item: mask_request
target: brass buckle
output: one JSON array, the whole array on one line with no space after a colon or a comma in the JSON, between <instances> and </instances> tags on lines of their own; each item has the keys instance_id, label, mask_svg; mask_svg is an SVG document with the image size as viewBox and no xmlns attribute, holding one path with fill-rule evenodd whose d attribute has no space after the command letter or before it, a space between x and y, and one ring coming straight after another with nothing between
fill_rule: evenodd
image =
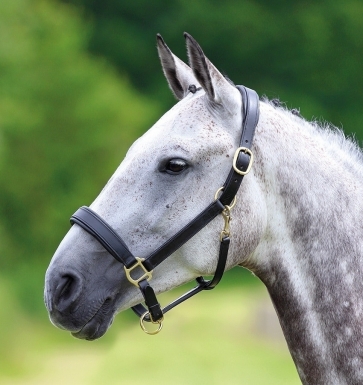
<instances>
[{"instance_id":1,"label":"brass buckle","mask_svg":"<svg viewBox=\"0 0 363 385\"><path fill-rule=\"evenodd\" d=\"M233 167L234 171L240 175L244 175L248 174L252 166L253 160L253 154L251 150L245 147L239 147L236 151L234 155L233 162ZM246 171L242 171L239 169L238 168L236 164L238 156L241 151L242 151L250 156L250 161Z\"/></svg>"},{"instance_id":2,"label":"brass buckle","mask_svg":"<svg viewBox=\"0 0 363 385\"><path fill-rule=\"evenodd\" d=\"M155 322L154 320L153 322L150 315L151 322L154 324L158 324L159 325L157 329L152 331L146 329L145 325L144 324L144 320L145 316L149 314L149 312L146 312L141 316L140 321L140 325L142 329L146 334L153 335L158 334L161 330L163 326L162 321L163 321L163 317L161 320Z\"/></svg>"},{"instance_id":3,"label":"brass buckle","mask_svg":"<svg viewBox=\"0 0 363 385\"><path fill-rule=\"evenodd\" d=\"M142 263L145 259L144 258L134 257L137 261L132 267L128 268L124 267L127 279L133 284L138 287L139 282L145 279L148 281L152 278L152 275L153 271L148 271ZM143 275L136 279L135 280L132 276L131 278L131 273L136 267L140 267L144 273Z\"/></svg>"}]
</instances>

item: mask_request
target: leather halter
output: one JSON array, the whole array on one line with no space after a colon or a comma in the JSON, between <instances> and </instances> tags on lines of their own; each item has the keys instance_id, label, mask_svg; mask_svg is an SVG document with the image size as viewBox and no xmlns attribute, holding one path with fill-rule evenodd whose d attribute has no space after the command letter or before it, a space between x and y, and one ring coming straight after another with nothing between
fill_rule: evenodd
<instances>
[{"instance_id":1,"label":"leather halter","mask_svg":"<svg viewBox=\"0 0 363 385\"><path fill-rule=\"evenodd\" d=\"M240 144L235 153L231 170L223 186L217 191L215 199L212 203L183 228L152 253L145 259L134 257L123 240L101 217L88 207L84 206L77 210L70 220L72 225L76 223L98 240L107 251L118 261L123 264L128 279L141 290L147 309L141 303L131 308L140 318L142 329L149 334L154 334L161 330L163 315L177 305L201 291L213 289L220 281L224 272L230 243L229 230L230 211L234 205L237 192L245 175L249 172L253 161L253 155L251 151L251 147L259 116L259 99L256 92L243 86L236 86L242 96L243 115L242 130ZM225 220L225 227L220 236L220 249L217 267L213 278L207 281L202 277L197 278L197 286L162 309L149 282L152 276L152 270L195 235L219 214L222 214ZM148 332L143 325L144 320L159 324L159 328L154 332ZM134 278L135 274L141 270L141 274L138 278Z\"/></svg>"}]
</instances>

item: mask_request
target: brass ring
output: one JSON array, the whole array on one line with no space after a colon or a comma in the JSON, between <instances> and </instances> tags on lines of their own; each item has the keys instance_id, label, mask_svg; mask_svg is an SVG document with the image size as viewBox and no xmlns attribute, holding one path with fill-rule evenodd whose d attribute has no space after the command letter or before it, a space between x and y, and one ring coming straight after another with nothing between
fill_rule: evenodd
<instances>
[{"instance_id":1,"label":"brass ring","mask_svg":"<svg viewBox=\"0 0 363 385\"><path fill-rule=\"evenodd\" d=\"M149 314L149 312L146 312L141 316L140 321L140 325L142 329L146 334L153 335L158 334L161 330L163 326L162 324L162 320L155 322L151 322L159 325L157 329L153 331L151 331L147 330L144 324L144 320L145 316Z\"/></svg>"},{"instance_id":2,"label":"brass ring","mask_svg":"<svg viewBox=\"0 0 363 385\"><path fill-rule=\"evenodd\" d=\"M235 206L236 202L236 195L233 199L233 200L230 206L224 206L229 210L230 210ZM214 199L217 200L218 198L219 193L224 190L224 187L220 187L215 194L215 195Z\"/></svg>"}]
</instances>

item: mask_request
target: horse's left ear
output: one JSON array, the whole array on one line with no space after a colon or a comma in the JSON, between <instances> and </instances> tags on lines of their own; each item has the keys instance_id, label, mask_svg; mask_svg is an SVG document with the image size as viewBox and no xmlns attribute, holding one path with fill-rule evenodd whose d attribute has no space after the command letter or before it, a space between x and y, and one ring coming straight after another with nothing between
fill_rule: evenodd
<instances>
[{"instance_id":1,"label":"horse's left ear","mask_svg":"<svg viewBox=\"0 0 363 385\"><path fill-rule=\"evenodd\" d=\"M173 54L163 39L160 34L157 34L157 47L163 71L166 78L168 82L169 86L176 98L180 100L185 97L188 91L190 85L200 86L196 79L191 68L176 56Z\"/></svg>"},{"instance_id":2,"label":"horse's left ear","mask_svg":"<svg viewBox=\"0 0 363 385\"><path fill-rule=\"evenodd\" d=\"M210 101L223 105L227 110L234 107L236 103L236 100L240 100L239 92L217 69L204 54L204 53L200 46L194 38L187 33L184 33L189 57L189 63L197 80L205 91Z\"/></svg>"}]
</instances>

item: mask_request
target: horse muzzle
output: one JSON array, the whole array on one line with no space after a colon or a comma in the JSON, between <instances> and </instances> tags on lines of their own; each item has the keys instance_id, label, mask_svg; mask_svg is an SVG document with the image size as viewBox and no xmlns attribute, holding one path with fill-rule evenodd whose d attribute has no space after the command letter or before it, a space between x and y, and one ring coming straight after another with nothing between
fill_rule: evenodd
<instances>
[{"instance_id":1,"label":"horse muzzle","mask_svg":"<svg viewBox=\"0 0 363 385\"><path fill-rule=\"evenodd\" d=\"M74 337L82 339L91 340L97 339L104 335L113 321L115 310L113 297L107 295L103 289L94 293L91 298L84 298L84 283L81 275L73 271L61 274L56 274L51 268L47 270L44 296L45 304L48 311L51 322L56 326L61 329L70 331Z\"/></svg>"}]
</instances>

